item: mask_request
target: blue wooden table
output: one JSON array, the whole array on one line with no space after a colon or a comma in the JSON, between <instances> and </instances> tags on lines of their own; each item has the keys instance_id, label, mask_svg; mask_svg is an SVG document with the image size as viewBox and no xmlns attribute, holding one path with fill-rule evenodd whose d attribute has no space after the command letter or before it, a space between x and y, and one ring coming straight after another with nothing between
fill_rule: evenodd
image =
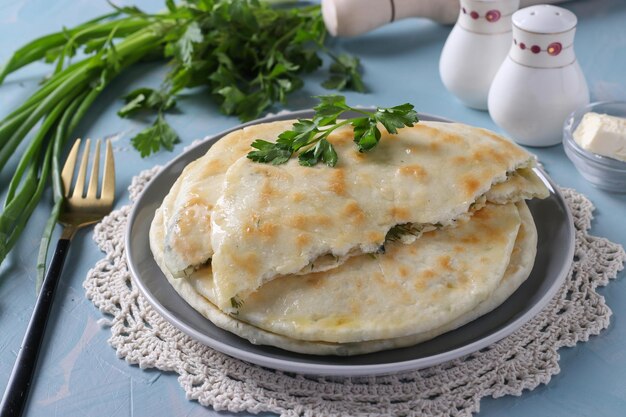
<instances>
[{"instance_id":1,"label":"blue wooden table","mask_svg":"<svg viewBox=\"0 0 626 417\"><path fill-rule=\"evenodd\" d=\"M115 352L107 343L109 331L96 323L102 316L85 297L82 284L87 272L101 256L92 239L91 230L78 235L71 249L56 299L27 411L28 416L209 416L224 415L187 400L174 374L140 369L117 358ZM614 312L610 328L588 342L561 350L561 372L547 385L517 397L482 400L480 416L626 416L626 276L623 271L616 280L600 291ZM363 63L368 94L347 93L349 103L365 105L393 105L409 101L421 111L496 130L488 114L466 108L445 91L438 74L439 54L450 29L425 20L413 19L394 24L354 39L334 41L336 48L358 55ZM564 4L579 17L575 48L594 100L626 100L626 0L580 0ZM35 260L41 231L46 220L51 196L47 194L17 246L0 269L0 391L4 390L34 303ZM120 119L115 113L122 103L119 97L137 86L158 86L165 71L164 65L143 64L135 66L103 93L79 128L79 136L96 138L118 134L114 149L117 165L118 208L128 202L126 191L132 177L144 169L167 162L174 155L165 151L144 160L130 146L129 139L145 125L140 122ZM31 39L81 22L111 10L104 0L0 0L0 61L6 60L12 51ZM540 158L550 175L562 186L575 188L589 197L597 207L591 233L626 245L626 195L611 194L592 188L575 170L560 146L544 149L532 149ZM214 104L203 94L188 94L180 98L181 112L168 118L183 140L174 152L180 152L184 144L239 124L237 118L221 116ZM0 117L7 114L37 88L38 82L49 70L44 64L36 64L8 78L0 88ZM326 74L320 72L309 77L304 89L289 98L288 109L309 108L315 102L309 97L326 91L318 85ZM159 10L161 1L137 0L132 3L151 11ZM0 184L6 184L8 177L3 173Z\"/></svg>"}]
</instances>

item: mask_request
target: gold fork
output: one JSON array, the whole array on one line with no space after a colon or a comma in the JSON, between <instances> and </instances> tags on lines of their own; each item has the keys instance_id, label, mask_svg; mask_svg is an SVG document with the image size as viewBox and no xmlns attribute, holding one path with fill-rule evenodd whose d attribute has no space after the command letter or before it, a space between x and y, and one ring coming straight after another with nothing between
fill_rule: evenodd
<instances>
[{"instance_id":1,"label":"gold fork","mask_svg":"<svg viewBox=\"0 0 626 417\"><path fill-rule=\"evenodd\" d=\"M66 200L58 222L64 227L49 268L46 274L8 384L0 406L0 417L22 415L36 366L39 349L44 336L47 321L53 302L53 297L71 241L78 229L97 222L110 212L113 205L115 190L115 176L113 154L110 139L106 143L105 165L100 196L97 196L99 174L100 140L97 141L91 174L86 195L84 191L91 140L87 139L74 189L70 192L81 141L79 138L74 144L66 160L61 175Z\"/></svg>"}]
</instances>

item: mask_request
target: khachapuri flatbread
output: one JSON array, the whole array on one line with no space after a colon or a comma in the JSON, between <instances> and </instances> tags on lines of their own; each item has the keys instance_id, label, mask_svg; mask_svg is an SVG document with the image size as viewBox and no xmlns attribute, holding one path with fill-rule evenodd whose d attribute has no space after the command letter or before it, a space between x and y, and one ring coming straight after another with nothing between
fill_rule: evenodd
<instances>
[{"instance_id":1,"label":"khachapuri flatbread","mask_svg":"<svg viewBox=\"0 0 626 417\"><path fill-rule=\"evenodd\" d=\"M261 164L246 158L253 140L260 138L271 141L290 128L293 121L255 125L229 134L213 145L207 154L187 166L157 211L150 230L150 245L157 262L180 296L217 325L252 341L306 353L325 354L355 354L417 343L466 323L500 305L530 273L536 252L536 230L524 199L547 197L549 191L534 171L535 157L494 132L461 124L425 122L399 130L397 135L384 134L376 150L360 154L353 145L351 129L338 129L328 137L340 158L337 166L301 167L295 158L282 165Z\"/></svg>"}]
</instances>

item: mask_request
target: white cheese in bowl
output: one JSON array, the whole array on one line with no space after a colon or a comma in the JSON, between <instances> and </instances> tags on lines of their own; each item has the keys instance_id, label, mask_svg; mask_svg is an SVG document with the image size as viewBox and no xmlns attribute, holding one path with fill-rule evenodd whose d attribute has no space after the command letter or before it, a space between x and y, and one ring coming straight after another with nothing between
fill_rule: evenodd
<instances>
[{"instance_id":1,"label":"white cheese in bowl","mask_svg":"<svg viewBox=\"0 0 626 417\"><path fill-rule=\"evenodd\" d=\"M573 134L574 140L585 150L601 155L624 161L626 161L626 118L618 117L590 112L585 114Z\"/></svg>"}]
</instances>

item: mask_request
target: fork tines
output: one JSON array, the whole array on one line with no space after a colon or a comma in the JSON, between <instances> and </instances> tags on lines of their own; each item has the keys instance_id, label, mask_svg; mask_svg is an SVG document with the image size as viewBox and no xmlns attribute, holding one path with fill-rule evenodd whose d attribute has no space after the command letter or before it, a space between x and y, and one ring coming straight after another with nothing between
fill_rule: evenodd
<instances>
[{"instance_id":1,"label":"fork tines","mask_svg":"<svg viewBox=\"0 0 626 417\"><path fill-rule=\"evenodd\" d=\"M72 193L71 186L79 150L81 143L81 139L77 139L69 153L61 175L66 198L73 200L79 199L92 200L100 200L104 203L112 202L114 198L115 180L115 175L113 154L111 140L106 139L106 151L104 163L104 170L102 186L99 199L97 195L99 173L101 139L97 139L95 152L91 174L86 195L84 190L87 174L87 168L90 150L90 139L86 139L85 149L83 153L75 185Z\"/></svg>"}]
</instances>

